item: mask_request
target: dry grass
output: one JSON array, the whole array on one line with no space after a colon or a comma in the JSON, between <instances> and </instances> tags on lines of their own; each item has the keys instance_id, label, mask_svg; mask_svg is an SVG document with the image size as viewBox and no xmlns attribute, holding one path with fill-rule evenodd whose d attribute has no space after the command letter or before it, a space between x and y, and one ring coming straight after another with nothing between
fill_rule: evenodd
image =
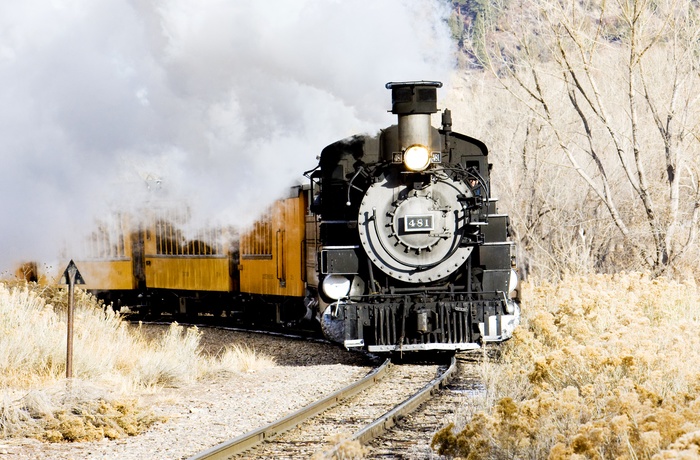
<instances>
[{"instance_id":1,"label":"dry grass","mask_svg":"<svg viewBox=\"0 0 700 460\"><path fill-rule=\"evenodd\" d=\"M273 358L257 352L246 345L242 346L235 344L225 348L216 361L211 367L212 370L218 370L238 372L244 372L251 373L274 366L275 362Z\"/></svg>"},{"instance_id":2,"label":"dry grass","mask_svg":"<svg viewBox=\"0 0 700 460\"><path fill-rule=\"evenodd\" d=\"M334 446L330 450L317 452L311 456L311 460L352 460L363 459L368 454L370 449L364 446L358 440L350 440L351 433L339 433L328 437L327 441L331 443Z\"/></svg>"},{"instance_id":3,"label":"dry grass","mask_svg":"<svg viewBox=\"0 0 700 460\"><path fill-rule=\"evenodd\" d=\"M65 380L66 340L66 291L30 283L0 283L0 437L28 436L50 441L75 441L116 438L141 432L156 421L147 408L141 407L137 395L146 392L154 392L163 387L177 387L220 372L248 372L274 365L274 361L247 348L233 347L214 357L204 356L200 349L201 332L196 328L185 328L175 323L160 337L148 338L137 328L129 327L118 314L104 307L91 296L78 290L75 297L76 305L74 328L73 379Z\"/></svg>"},{"instance_id":4,"label":"dry grass","mask_svg":"<svg viewBox=\"0 0 700 460\"><path fill-rule=\"evenodd\" d=\"M700 324L700 290L691 276L684 282L649 278L646 274L567 276L557 285L537 281L524 288L524 320L513 340L506 344L500 361L484 366L483 375L488 384L488 397L483 410L477 412L459 429L449 425L434 437L433 446L441 453L473 459L527 458L638 459L697 458L700 451L700 337L697 332Z\"/></svg>"}]
</instances>

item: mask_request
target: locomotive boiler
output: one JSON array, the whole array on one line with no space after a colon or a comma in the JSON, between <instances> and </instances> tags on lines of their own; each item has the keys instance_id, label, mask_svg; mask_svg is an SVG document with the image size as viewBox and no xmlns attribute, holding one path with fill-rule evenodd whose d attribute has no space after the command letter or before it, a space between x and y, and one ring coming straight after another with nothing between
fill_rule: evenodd
<instances>
[{"instance_id":1,"label":"locomotive boiler","mask_svg":"<svg viewBox=\"0 0 700 460\"><path fill-rule=\"evenodd\" d=\"M509 338L520 319L513 243L508 240L508 216L496 211L496 198L492 197L487 147L481 141L453 131L450 110L443 110L441 128L432 127L432 116L437 113L437 89L443 85L438 81L388 82L392 97L392 113L398 116L398 123L383 130L375 136L357 135L336 142L323 149L317 169L310 173L314 199L310 209L317 215L318 233L317 269L318 295L307 298L307 303L318 309L324 333L348 348L364 348L372 352L431 350L461 350L477 348L484 342L499 342Z\"/></svg>"}]
</instances>

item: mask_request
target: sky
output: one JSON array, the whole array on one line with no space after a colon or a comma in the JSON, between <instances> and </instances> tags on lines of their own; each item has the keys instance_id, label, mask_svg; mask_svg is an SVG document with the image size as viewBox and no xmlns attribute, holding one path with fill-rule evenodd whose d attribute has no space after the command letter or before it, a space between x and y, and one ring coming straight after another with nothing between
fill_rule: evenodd
<instances>
[{"instance_id":1,"label":"sky","mask_svg":"<svg viewBox=\"0 0 700 460\"><path fill-rule=\"evenodd\" d=\"M323 146L356 133L371 133L396 122L390 113L390 92L383 87L387 81L439 80L447 83L454 68L454 48L446 22L448 1L438 0L25 0L0 4L0 271L24 260L51 260L63 254L101 219L115 212L139 209L154 199L189 205L196 223L230 225L251 221L258 212L302 178L302 172L315 167Z\"/></svg>"}]
</instances>

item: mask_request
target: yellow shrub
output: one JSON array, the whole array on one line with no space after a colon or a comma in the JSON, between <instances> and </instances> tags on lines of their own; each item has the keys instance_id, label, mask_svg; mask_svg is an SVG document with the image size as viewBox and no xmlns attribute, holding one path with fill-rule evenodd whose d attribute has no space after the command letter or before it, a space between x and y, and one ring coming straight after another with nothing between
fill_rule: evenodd
<instances>
[{"instance_id":1,"label":"yellow shrub","mask_svg":"<svg viewBox=\"0 0 700 460\"><path fill-rule=\"evenodd\" d=\"M674 454L699 448L700 416L700 337L697 332L700 321L700 292L692 279L681 283L665 279L651 279L645 273L612 275L568 276L557 285L544 282L525 285L523 291L523 323L511 341L504 345L500 362L490 364L490 373L500 377L490 388L496 402L491 408L477 414L456 434L453 426L446 427L434 437L432 445L439 453L470 458L674 458Z\"/></svg>"}]
</instances>

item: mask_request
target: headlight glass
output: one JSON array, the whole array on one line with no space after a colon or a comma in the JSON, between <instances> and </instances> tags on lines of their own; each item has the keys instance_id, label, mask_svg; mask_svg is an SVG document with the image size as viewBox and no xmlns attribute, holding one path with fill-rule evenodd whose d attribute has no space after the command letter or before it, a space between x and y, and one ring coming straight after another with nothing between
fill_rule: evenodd
<instances>
[{"instance_id":1,"label":"headlight glass","mask_svg":"<svg viewBox=\"0 0 700 460\"><path fill-rule=\"evenodd\" d=\"M421 145L413 145L404 151L404 163L407 168L414 171L422 171L426 169L430 163L430 153L427 148Z\"/></svg>"},{"instance_id":2,"label":"headlight glass","mask_svg":"<svg viewBox=\"0 0 700 460\"><path fill-rule=\"evenodd\" d=\"M511 269L510 277L509 282L509 294L512 294L518 286L519 279L518 274L516 270Z\"/></svg>"},{"instance_id":3,"label":"headlight glass","mask_svg":"<svg viewBox=\"0 0 700 460\"><path fill-rule=\"evenodd\" d=\"M347 296L350 290L351 284L351 280L344 276L338 275L330 275L323 279L322 286L323 291L329 298L337 300Z\"/></svg>"}]
</instances>

